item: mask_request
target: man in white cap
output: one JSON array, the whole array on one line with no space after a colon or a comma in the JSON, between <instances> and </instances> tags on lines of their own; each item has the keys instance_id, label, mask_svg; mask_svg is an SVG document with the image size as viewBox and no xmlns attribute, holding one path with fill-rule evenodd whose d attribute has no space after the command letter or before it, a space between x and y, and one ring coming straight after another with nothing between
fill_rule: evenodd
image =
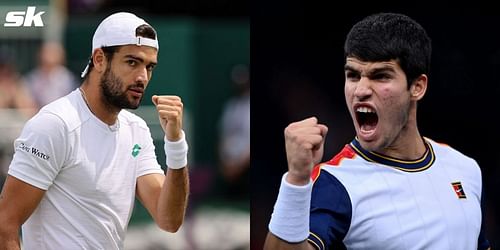
<instances>
[{"instance_id":1,"label":"man in white cap","mask_svg":"<svg viewBox=\"0 0 500 250\"><path fill-rule=\"evenodd\" d=\"M46 106L26 124L20 136L14 143L15 151L0 198L0 249L20 249L19 231L22 225L23 249L123 249L126 231L136 197L141 201L159 227L169 232L176 232L183 222L187 203L189 180L186 166L188 147L182 127L183 104L178 96L153 96L152 101L157 109L161 125L165 133L166 175L157 162L150 132L144 120L123 109L134 109L138 107L156 64L159 46L156 31L142 19L132 14L120 12L112 15L103 20L95 32L92 45L92 55L89 63L82 74L84 80L80 88Z\"/></svg>"}]
</instances>

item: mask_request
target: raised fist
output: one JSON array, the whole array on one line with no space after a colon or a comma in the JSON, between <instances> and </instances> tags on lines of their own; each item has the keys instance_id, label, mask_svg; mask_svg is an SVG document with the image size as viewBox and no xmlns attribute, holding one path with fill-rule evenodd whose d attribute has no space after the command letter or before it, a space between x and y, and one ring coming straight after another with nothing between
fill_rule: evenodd
<instances>
[{"instance_id":1,"label":"raised fist","mask_svg":"<svg viewBox=\"0 0 500 250\"><path fill-rule=\"evenodd\" d=\"M166 95L160 96L154 95L152 97L152 101L156 107L161 125L165 133L167 140L172 141L178 141L181 137L182 124L183 108L183 104L180 97L176 96Z\"/></svg>"},{"instance_id":2,"label":"raised fist","mask_svg":"<svg viewBox=\"0 0 500 250\"><path fill-rule=\"evenodd\" d=\"M323 156L324 142L328 129L324 124L319 124L317 118L313 117L307 119L289 124L284 130L286 151L289 171L288 172L287 181L292 184L299 185L303 185L308 183L312 172L312 167L320 162Z\"/></svg>"}]
</instances>

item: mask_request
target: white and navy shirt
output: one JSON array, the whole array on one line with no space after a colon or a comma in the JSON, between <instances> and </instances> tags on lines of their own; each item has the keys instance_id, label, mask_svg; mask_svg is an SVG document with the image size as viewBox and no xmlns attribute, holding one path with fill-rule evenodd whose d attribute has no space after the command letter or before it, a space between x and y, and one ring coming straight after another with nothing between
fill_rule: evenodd
<instances>
[{"instance_id":1,"label":"white and navy shirt","mask_svg":"<svg viewBox=\"0 0 500 250\"><path fill-rule=\"evenodd\" d=\"M481 207L482 181L480 168L474 160L446 145L424 138L427 150L421 158L410 161L393 158L363 149L356 138L331 160L315 167L313 171L313 186L310 216L310 234L308 241L318 249L443 249L488 249L489 243L482 235L482 214Z\"/></svg>"},{"instance_id":2,"label":"white and navy shirt","mask_svg":"<svg viewBox=\"0 0 500 250\"><path fill-rule=\"evenodd\" d=\"M7 174L46 191L39 205L22 227L23 249L34 249L38 250L51 249L122 249L127 227L134 204L137 177L149 174L164 173L157 161L150 132L144 120L123 109L119 114L117 124L108 126L92 114L85 103L78 89L46 106L26 124L20 136L14 143L15 153Z\"/></svg>"}]
</instances>

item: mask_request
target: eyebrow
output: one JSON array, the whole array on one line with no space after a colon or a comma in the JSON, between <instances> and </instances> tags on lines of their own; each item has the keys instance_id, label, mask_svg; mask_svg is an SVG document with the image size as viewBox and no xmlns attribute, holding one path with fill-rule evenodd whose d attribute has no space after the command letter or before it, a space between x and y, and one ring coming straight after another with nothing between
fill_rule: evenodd
<instances>
[{"instance_id":1,"label":"eyebrow","mask_svg":"<svg viewBox=\"0 0 500 250\"><path fill-rule=\"evenodd\" d=\"M136 60L142 63L144 63L144 59L141 58L133 55L126 55L123 57ZM147 65L157 65L157 62L152 62Z\"/></svg>"},{"instance_id":2,"label":"eyebrow","mask_svg":"<svg viewBox=\"0 0 500 250\"><path fill-rule=\"evenodd\" d=\"M344 66L344 71L347 71L360 72L353 67L348 65L347 65Z\"/></svg>"},{"instance_id":3,"label":"eyebrow","mask_svg":"<svg viewBox=\"0 0 500 250\"><path fill-rule=\"evenodd\" d=\"M395 71L393 67L387 66L380 66L382 67L375 68L369 71L368 74L369 75L373 75L379 73L381 73L387 71L394 73ZM345 71L350 71L358 73L362 73L360 71L349 65L345 65L344 68Z\"/></svg>"}]
</instances>

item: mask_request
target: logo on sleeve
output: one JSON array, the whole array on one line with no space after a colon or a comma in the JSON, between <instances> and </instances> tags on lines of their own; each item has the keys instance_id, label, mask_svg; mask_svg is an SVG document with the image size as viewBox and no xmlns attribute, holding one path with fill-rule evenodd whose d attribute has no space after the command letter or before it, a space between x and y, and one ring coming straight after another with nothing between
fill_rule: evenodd
<instances>
[{"instance_id":1,"label":"logo on sleeve","mask_svg":"<svg viewBox=\"0 0 500 250\"><path fill-rule=\"evenodd\" d=\"M463 189L461 182L453 182L451 183L454 190L459 199L466 199L466 195Z\"/></svg>"},{"instance_id":2,"label":"logo on sleeve","mask_svg":"<svg viewBox=\"0 0 500 250\"><path fill-rule=\"evenodd\" d=\"M50 156L45 153L34 147L30 147L23 143L20 143L20 144L17 148L22 151L29 153L30 153L35 156L44 160L49 160Z\"/></svg>"},{"instance_id":3,"label":"logo on sleeve","mask_svg":"<svg viewBox=\"0 0 500 250\"><path fill-rule=\"evenodd\" d=\"M140 144L135 144L132 150L132 156L135 157L139 154L141 149L143 149L138 145Z\"/></svg>"}]
</instances>

